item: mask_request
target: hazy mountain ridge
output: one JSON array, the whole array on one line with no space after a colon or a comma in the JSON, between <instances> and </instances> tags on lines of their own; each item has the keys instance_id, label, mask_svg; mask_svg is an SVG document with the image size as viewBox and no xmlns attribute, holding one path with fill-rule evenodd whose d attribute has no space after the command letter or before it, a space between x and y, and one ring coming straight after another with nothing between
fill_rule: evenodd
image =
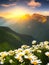
<instances>
[{"instance_id":1,"label":"hazy mountain ridge","mask_svg":"<svg viewBox=\"0 0 49 65\"><path fill-rule=\"evenodd\" d=\"M49 16L45 16L38 14L33 14L29 19L29 16L26 17L30 20L24 22L28 22L27 23L23 25L25 26L21 26L25 28L22 28L24 29L20 28L21 30L21 34L22 33L26 34L31 35L36 39L40 41L43 41L48 40L49 42ZM31 17L32 17L32 18L31 19ZM19 30L19 32L20 32L20 31Z\"/></svg>"}]
</instances>

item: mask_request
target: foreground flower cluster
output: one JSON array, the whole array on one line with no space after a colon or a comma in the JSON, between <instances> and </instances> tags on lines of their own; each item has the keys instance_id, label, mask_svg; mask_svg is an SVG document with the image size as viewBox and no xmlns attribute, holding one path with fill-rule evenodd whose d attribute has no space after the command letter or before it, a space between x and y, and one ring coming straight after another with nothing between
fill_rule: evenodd
<instances>
[{"instance_id":1,"label":"foreground flower cluster","mask_svg":"<svg viewBox=\"0 0 49 65\"><path fill-rule=\"evenodd\" d=\"M38 43L34 40L33 42L32 40L32 47L26 45L22 45L21 48L19 48L13 51L11 50L7 52L8 51L0 52L0 64L3 65L49 65L49 42L47 41L42 42Z\"/></svg>"}]
</instances>

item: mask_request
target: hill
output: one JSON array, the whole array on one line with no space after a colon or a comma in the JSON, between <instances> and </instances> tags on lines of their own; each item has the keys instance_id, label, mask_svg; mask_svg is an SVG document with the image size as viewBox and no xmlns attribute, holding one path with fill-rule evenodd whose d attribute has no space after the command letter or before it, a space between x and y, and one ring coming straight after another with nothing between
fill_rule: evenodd
<instances>
[{"instance_id":1,"label":"hill","mask_svg":"<svg viewBox=\"0 0 49 65\"><path fill-rule=\"evenodd\" d=\"M11 49L15 49L19 47L24 44L31 45L31 41L35 38L32 38L31 36L20 34L14 32L14 31L7 27L0 27L0 51L2 51L7 50L7 51Z\"/></svg>"}]
</instances>

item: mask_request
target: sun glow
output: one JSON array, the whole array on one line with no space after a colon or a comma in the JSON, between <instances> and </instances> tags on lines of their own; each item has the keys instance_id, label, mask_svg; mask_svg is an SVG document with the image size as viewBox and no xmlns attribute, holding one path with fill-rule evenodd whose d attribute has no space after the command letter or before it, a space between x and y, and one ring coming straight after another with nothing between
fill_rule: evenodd
<instances>
[{"instance_id":1,"label":"sun glow","mask_svg":"<svg viewBox=\"0 0 49 65\"><path fill-rule=\"evenodd\" d=\"M23 17L26 13L26 11L22 9L15 9L17 10L13 10L8 12L1 13L0 15L2 18L2 16L7 19L18 18L19 18Z\"/></svg>"},{"instance_id":2,"label":"sun glow","mask_svg":"<svg viewBox=\"0 0 49 65\"><path fill-rule=\"evenodd\" d=\"M18 10L14 12L13 11L13 16L19 18L25 15L26 13L26 12L22 10Z\"/></svg>"}]
</instances>

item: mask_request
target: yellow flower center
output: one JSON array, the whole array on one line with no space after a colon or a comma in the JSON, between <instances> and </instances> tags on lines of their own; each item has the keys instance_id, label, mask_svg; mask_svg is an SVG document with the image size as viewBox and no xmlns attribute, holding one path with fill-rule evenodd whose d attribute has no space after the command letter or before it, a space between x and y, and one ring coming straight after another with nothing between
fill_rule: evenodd
<instances>
[{"instance_id":1,"label":"yellow flower center","mask_svg":"<svg viewBox=\"0 0 49 65\"><path fill-rule=\"evenodd\" d=\"M39 64L35 61L31 64L37 65Z\"/></svg>"}]
</instances>

